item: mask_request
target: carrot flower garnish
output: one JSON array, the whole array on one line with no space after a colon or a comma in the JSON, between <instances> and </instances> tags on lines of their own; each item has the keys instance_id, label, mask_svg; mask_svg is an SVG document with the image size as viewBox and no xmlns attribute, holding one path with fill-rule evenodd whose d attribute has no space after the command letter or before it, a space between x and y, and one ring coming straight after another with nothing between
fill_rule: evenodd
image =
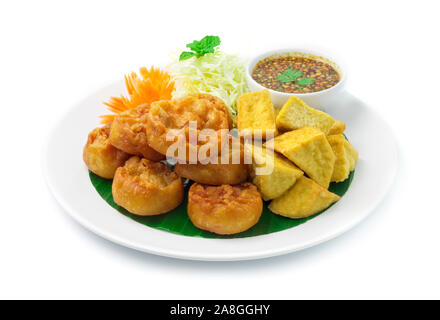
<instances>
[{"instance_id":1,"label":"carrot flower garnish","mask_svg":"<svg viewBox=\"0 0 440 320\"><path fill-rule=\"evenodd\" d=\"M136 107L140 105L145 105L150 106L152 102L163 100L170 100L172 97L172 93L174 90L174 82L169 74L161 69L152 67L149 70L143 66L140 70L140 77L134 72L125 76L125 82L128 94L127 96L122 95L119 97L111 97L110 100L104 103L113 114L105 115L101 116L101 123L111 123L116 115L122 112Z\"/></svg>"}]
</instances>

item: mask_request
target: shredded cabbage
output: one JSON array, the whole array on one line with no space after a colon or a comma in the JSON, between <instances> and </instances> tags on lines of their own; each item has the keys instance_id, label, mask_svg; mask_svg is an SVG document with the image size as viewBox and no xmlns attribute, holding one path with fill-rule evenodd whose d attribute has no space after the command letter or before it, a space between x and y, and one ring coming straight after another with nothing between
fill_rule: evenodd
<instances>
[{"instance_id":1,"label":"shredded cabbage","mask_svg":"<svg viewBox=\"0 0 440 320\"><path fill-rule=\"evenodd\" d=\"M206 93L211 94L220 98L224 101L232 117L235 118L237 111L237 101L240 96L248 90L246 78L246 68L244 62L236 55L227 54L217 50L216 52L207 54L201 57L193 57L189 59L181 61L176 60L170 67L171 74L175 81L176 90L173 94L173 97L180 97L187 94L196 93Z\"/></svg>"}]
</instances>

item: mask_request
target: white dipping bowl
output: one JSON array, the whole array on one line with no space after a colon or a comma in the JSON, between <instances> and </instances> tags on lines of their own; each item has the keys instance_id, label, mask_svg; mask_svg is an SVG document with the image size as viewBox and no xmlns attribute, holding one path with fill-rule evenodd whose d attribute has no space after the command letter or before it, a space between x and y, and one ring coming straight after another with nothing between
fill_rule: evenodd
<instances>
[{"instance_id":1,"label":"white dipping bowl","mask_svg":"<svg viewBox=\"0 0 440 320\"><path fill-rule=\"evenodd\" d=\"M343 92L345 85L346 75L340 64L336 62L336 60L326 55L309 50L297 49L283 49L279 50L272 50L259 55L250 60L247 70L247 80L250 91L259 91L265 89L269 90L275 109L280 109L291 96L295 96L303 100L310 106L314 108L326 111L326 106L336 99ZM324 90L308 93L289 93L281 92L266 88L257 82L252 77L252 71L258 62L267 58L274 58L287 57L285 56L302 57L313 59L324 62L332 66L340 75L340 81L332 87Z\"/></svg>"}]
</instances>

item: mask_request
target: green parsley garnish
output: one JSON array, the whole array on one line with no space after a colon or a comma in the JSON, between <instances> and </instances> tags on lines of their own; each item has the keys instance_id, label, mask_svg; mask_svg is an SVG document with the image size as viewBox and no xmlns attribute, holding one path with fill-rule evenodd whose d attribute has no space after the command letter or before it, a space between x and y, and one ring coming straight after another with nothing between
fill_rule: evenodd
<instances>
[{"instance_id":1,"label":"green parsley garnish","mask_svg":"<svg viewBox=\"0 0 440 320\"><path fill-rule=\"evenodd\" d=\"M196 54L193 52L182 52L179 58L179 61L185 60L190 58Z\"/></svg>"},{"instance_id":2,"label":"green parsley garnish","mask_svg":"<svg viewBox=\"0 0 440 320\"><path fill-rule=\"evenodd\" d=\"M297 85L304 86L311 84L316 80L313 78L302 78L296 81L296 83Z\"/></svg>"},{"instance_id":3,"label":"green parsley garnish","mask_svg":"<svg viewBox=\"0 0 440 320\"><path fill-rule=\"evenodd\" d=\"M190 58L194 56L199 57L203 56L208 53L214 53L215 51L215 47L219 46L221 42L219 37L217 36L206 36L199 41L196 40L191 43L190 43L185 46L193 51L186 51L182 52L179 58L179 61L185 60Z\"/></svg>"},{"instance_id":4,"label":"green parsley garnish","mask_svg":"<svg viewBox=\"0 0 440 320\"><path fill-rule=\"evenodd\" d=\"M276 76L279 81L284 83L289 82L295 82L296 85L298 90L302 90L304 86L311 84L315 81L315 78L300 78L303 74L301 71L295 70L289 68L280 75Z\"/></svg>"},{"instance_id":5,"label":"green parsley garnish","mask_svg":"<svg viewBox=\"0 0 440 320\"><path fill-rule=\"evenodd\" d=\"M276 78L281 82L285 83L287 82L296 81L298 77L302 76L302 72L300 71L289 69L288 69L281 74L283 75L280 75Z\"/></svg>"}]
</instances>

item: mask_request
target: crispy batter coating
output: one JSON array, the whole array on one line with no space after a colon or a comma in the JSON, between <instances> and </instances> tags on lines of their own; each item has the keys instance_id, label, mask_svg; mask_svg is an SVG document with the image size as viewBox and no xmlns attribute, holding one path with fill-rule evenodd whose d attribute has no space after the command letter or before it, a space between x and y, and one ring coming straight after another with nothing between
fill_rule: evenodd
<instances>
[{"instance_id":1,"label":"crispy batter coating","mask_svg":"<svg viewBox=\"0 0 440 320\"><path fill-rule=\"evenodd\" d=\"M249 169L248 165L244 163L244 146L239 140L229 136L230 142L227 147L223 148L222 151L215 161L218 163L209 163L203 164L199 163L195 164L180 163L176 163L175 168L175 172L180 176L202 184L214 185L231 184L238 184L247 180ZM233 148L232 141L238 142L237 149Z\"/></svg>"},{"instance_id":2,"label":"crispy batter coating","mask_svg":"<svg viewBox=\"0 0 440 320\"><path fill-rule=\"evenodd\" d=\"M141 105L135 108L125 111L116 116L110 130L110 142L116 147L130 154L142 156L153 161L159 161L165 158L163 155L157 152L148 145L146 130L146 117L148 113L148 107L145 105Z\"/></svg>"},{"instance_id":3,"label":"crispy batter coating","mask_svg":"<svg viewBox=\"0 0 440 320\"><path fill-rule=\"evenodd\" d=\"M117 169L112 186L113 197L115 202L130 212L134 214L145 216L155 215L165 213L177 207L182 202L184 194L183 186L180 177L164 164L160 162L154 162L147 159L141 159L135 155L125 162L124 166Z\"/></svg>"},{"instance_id":4,"label":"crispy batter coating","mask_svg":"<svg viewBox=\"0 0 440 320\"><path fill-rule=\"evenodd\" d=\"M208 138L204 141L198 141L196 146L189 141L190 134L199 137L201 129L212 129L217 132L218 139L216 143L220 141L220 134L218 130L232 128L232 122L227 109L222 100L209 94L193 94L181 98L168 101L159 101L153 103L147 117L147 130L148 142L150 146L161 154L166 155L169 147L177 141L177 137L175 140L167 141L166 137L168 133L182 129L185 135L185 141L186 155L178 154L176 151L173 156L181 160L188 160L190 153L198 152L201 145L208 145L213 142ZM190 121L196 121L197 128L190 129L189 124Z\"/></svg>"},{"instance_id":5,"label":"crispy batter coating","mask_svg":"<svg viewBox=\"0 0 440 320\"><path fill-rule=\"evenodd\" d=\"M83 150L83 159L89 170L103 178L112 179L117 168L123 165L129 157L129 155L113 146L109 141L110 125L106 125L106 126L94 129L88 136L88 140Z\"/></svg>"},{"instance_id":6,"label":"crispy batter coating","mask_svg":"<svg viewBox=\"0 0 440 320\"><path fill-rule=\"evenodd\" d=\"M175 167L175 171L179 176L201 183L209 185L236 184L246 181L248 174L248 167L244 164L198 164L181 164L177 163Z\"/></svg>"},{"instance_id":7,"label":"crispy batter coating","mask_svg":"<svg viewBox=\"0 0 440 320\"><path fill-rule=\"evenodd\" d=\"M236 234L247 230L257 223L261 215L263 207L263 203L260 195L256 187L250 183L243 183L239 185L231 186L232 185L210 186L194 183L189 190L188 201L188 213L189 217L195 226L204 230L219 234Z\"/></svg>"}]
</instances>

